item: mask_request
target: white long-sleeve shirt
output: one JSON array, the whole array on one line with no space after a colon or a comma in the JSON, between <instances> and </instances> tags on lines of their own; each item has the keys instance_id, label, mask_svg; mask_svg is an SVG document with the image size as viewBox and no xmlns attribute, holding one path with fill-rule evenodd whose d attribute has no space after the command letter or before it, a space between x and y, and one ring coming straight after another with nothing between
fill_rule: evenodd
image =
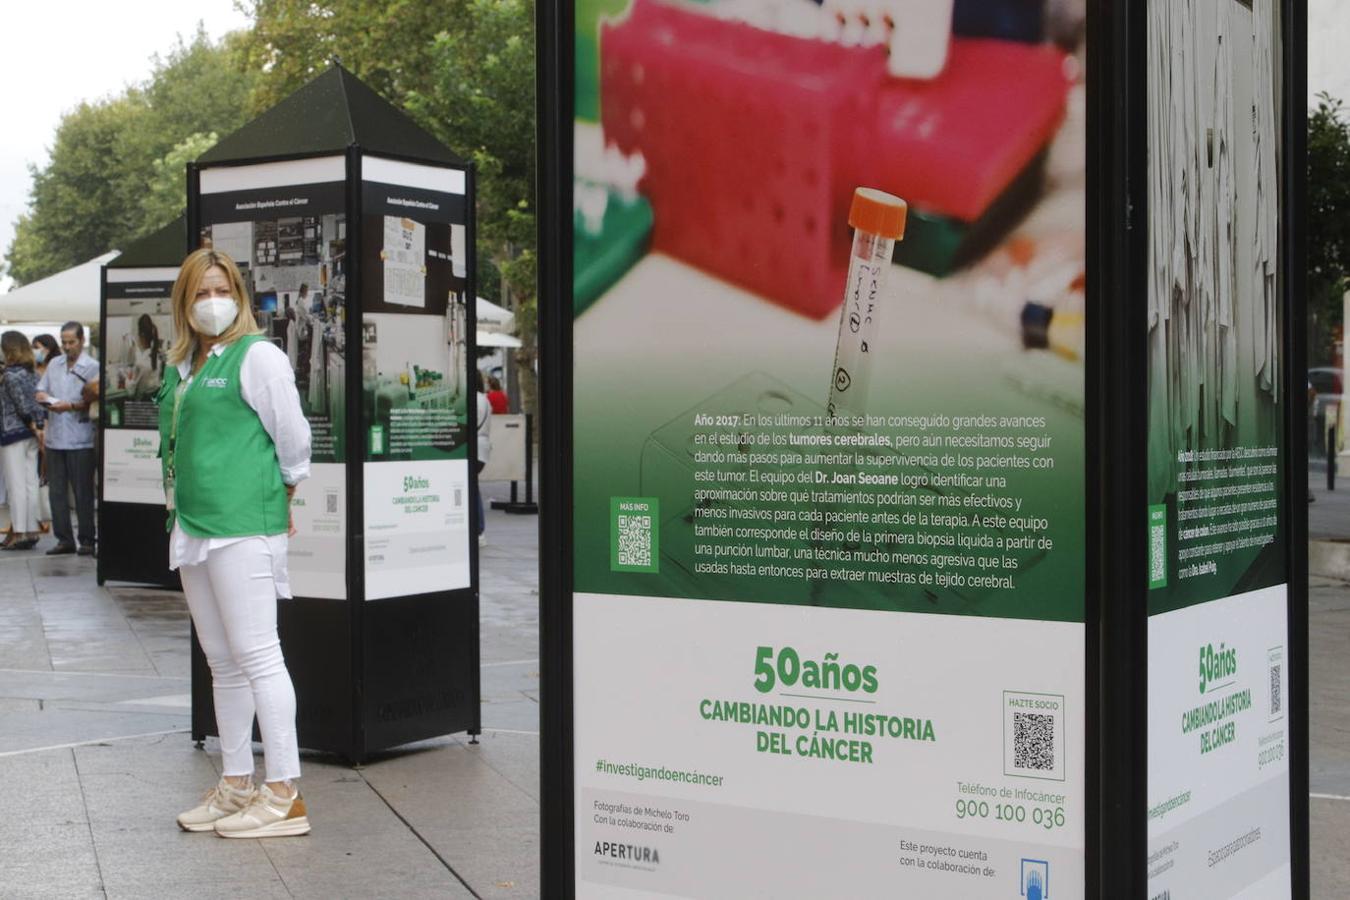
<instances>
[{"instance_id":1,"label":"white long-sleeve shirt","mask_svg":"<svg viewBox=\"0 0 1350 900\"><path fill-rule=\"evenodd\" d=\"M283 482L287 485L296 485L310 475L311 435L309 424L302 410L292 368L285 353L269 342L258 341L248 348L240 367L240 393L245 403L256 412L275 446ZM203 538L187 535L175 520L169 548L169 569L204 563L210 551L250 538L241 537ZM271 551L278 592L283 597L291 597L286 572L287 534L264 536ZM179 377L189 383L193 378L191 357L178 365ZM211 355L220 355L229 346L218 343L212 347Z\"/></svg>"}]
</instances>

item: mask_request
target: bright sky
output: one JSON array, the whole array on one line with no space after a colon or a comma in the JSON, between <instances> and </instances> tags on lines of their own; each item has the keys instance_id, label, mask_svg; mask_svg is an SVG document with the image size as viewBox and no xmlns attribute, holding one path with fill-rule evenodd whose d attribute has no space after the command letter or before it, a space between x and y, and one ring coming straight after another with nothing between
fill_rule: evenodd
<instances>
[{"instance_id":1,"label":"bright sky","mask_svg":"<svg viewBox=\"0 0 1350 900\"><path fill-rule=\"evenodd\" d=\"M1310 98L1323 91L1327 92L1350 103L1350 56L1346 51L1350 44L1350 6L1342 0L1308 0L1308 87Z\"/></svg>"},{"instance_id":2,"label":"bright sky","mask_svg":"<svg viewBox=\"0 0 1350 900\"><path fill-rule=\"evenodd\" d=\"M3 125L0 129L0 256L9 248L16 218L26 209L30 179L26 165L44 166L60 115L86 101L118 94L125 86L143 81L151 72L153 55L167 56L180 34L189 41L200 21L213 38L250 24L247 16L235 9L234 0L129 0L123 3L109 3L104 0L58 0L54 2L6 2L0 12L0 83L3 87ZM0 292L9 288L8 279L0 279Z\"/></svg>"}]
</instances>

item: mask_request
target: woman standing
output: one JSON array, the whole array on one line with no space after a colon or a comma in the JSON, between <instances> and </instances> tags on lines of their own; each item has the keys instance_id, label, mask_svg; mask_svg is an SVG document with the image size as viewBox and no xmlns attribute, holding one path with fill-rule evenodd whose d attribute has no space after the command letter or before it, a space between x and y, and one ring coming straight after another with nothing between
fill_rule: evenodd
<instances>
[{"instance_id":1,"label":"woman standing","mask_svg":"<svg viewBox=\"0 0 1350 900\"><path fill-rule=\"evenodd\" d=\"M35 366L35 375L40 380L51 360L59 357L61 353L60 346L54 337L46 332L33 338L32 347ZM39 527L42 534L48 534L51 529L51 514L49 494L42 491L47 486L46 467L46 449L40 441L38 466L39 478Z\"/></svg>"},{"instance_id":2,"label":"woman standing","mask_svg":"<svg viewBox=\"0 0 1350 900\"><path fill-rule=\"evenodd\" d=\"M269 837L309 833L306 806L293 782L300 774L295 721L296 699L276 630L278 597L291 597L286 570L290 498L310 467L310 429L302 413L292 371L283 352L260 336L239 270L226 254L205 248L187 256L171 293L174 337L159 398L159 419L166 500L171 522L170 567L179 569L192 620L212 674L214 706L222 750L223 778L196 807L178 816L178 824L186 831L213 831L223 837ZM255 713L264 749L266 783L254 789L251 737Z\"/></svg>"},{"instance_id":3,"label":"woman standing","mask_svg":"<svg viewBox=\"0 0 1350 900\"><path fill-rule=\"evenodd\" d=\"M35 399L37 379L34 373L34 363L29 341L20 331L6 331L0 337L0 347L5 365L0 394L0 463L3 467L13 538L2 547L7 551L29 550L36 546L40 535L38 520L38 453L45 413Z\"/></svg>"}]
</instances>

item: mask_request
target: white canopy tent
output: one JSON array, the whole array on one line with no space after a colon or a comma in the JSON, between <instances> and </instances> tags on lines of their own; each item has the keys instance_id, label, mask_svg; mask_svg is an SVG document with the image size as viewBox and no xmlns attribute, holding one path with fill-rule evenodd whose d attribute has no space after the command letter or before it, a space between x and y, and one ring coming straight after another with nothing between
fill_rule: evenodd
<instances>
[{"instance_id":1,"label":"white canopy tent","mask_svg":"<svg viewBox=\"0 0 1350 900\"><path fill-rule=\"evenodd\" d=\"M0 295L0 323L62 323L66 321L77 321L88 324L97 323L99 319L101 284L101 266L118 256L118 251L111 251L89 261Z\"/></svg>"},{"instance_id":2,"label":"white canopy tent","mask_svg":"<svg viewBox=\"0 0 1350 900\"><path fill-rule=\"evenodd\" d=\"M476 301L476 312L477 320L476 339L478 347L498 347L517 348L523 345L521 341L511 333L515 330L515 315L505 308L479 297Z\"/></svg>"}]
</instances>

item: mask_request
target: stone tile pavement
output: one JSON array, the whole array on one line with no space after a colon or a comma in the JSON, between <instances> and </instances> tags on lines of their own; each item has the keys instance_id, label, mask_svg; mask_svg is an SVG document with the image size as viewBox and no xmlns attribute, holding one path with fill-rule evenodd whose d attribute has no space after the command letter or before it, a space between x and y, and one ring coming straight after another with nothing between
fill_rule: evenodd
<instances>
[{"instance_id":1,"label":"stone tile pavement","mask_svg":"<svg viewBox=\"0 0 1350 900\"><path fill-rule=\"evenodd\" d=\"M540 896L539 874L537 517L489 511L488 544L482 550L483 736L475 746L463 734L409 745L353 769L334 757L305 753L302 783L315 831L305 838L231 842L178 831L172 818L219 778L219 754L213 738L200 752L189 738L188 616L180 594L126 586L96 587L92 560L42 555L51 538L30 554L0 553L0 803L0 899L16 898L437 897L527 898ZM487 498L506 494L506 485L487 485Z\"/></svg>"},{"instance_id":2,"label":"stone tile pavement","mask_svg":"<svg viewBox=\"0 0 1350 900\"><path fill-rule=\"evenodd\" d=\"M91 560L0 553L0 811L0 900L12 898L439 897L523 898L540 896L539 867L537 518L489 511L489 544L482 550L483 735L477 746L460 734L388 751L356 770L329 756L305 754L303 786L316 826L308 838L234 842L179 832L172 817L218 777L219 754L212 740L199 752L189 739L188 616L178 594L123 586L96 587ZM1314 577L1311 588L1313 897L1337 900L1350 892L1350 582Z\"/></svg>"}]
</instances>

